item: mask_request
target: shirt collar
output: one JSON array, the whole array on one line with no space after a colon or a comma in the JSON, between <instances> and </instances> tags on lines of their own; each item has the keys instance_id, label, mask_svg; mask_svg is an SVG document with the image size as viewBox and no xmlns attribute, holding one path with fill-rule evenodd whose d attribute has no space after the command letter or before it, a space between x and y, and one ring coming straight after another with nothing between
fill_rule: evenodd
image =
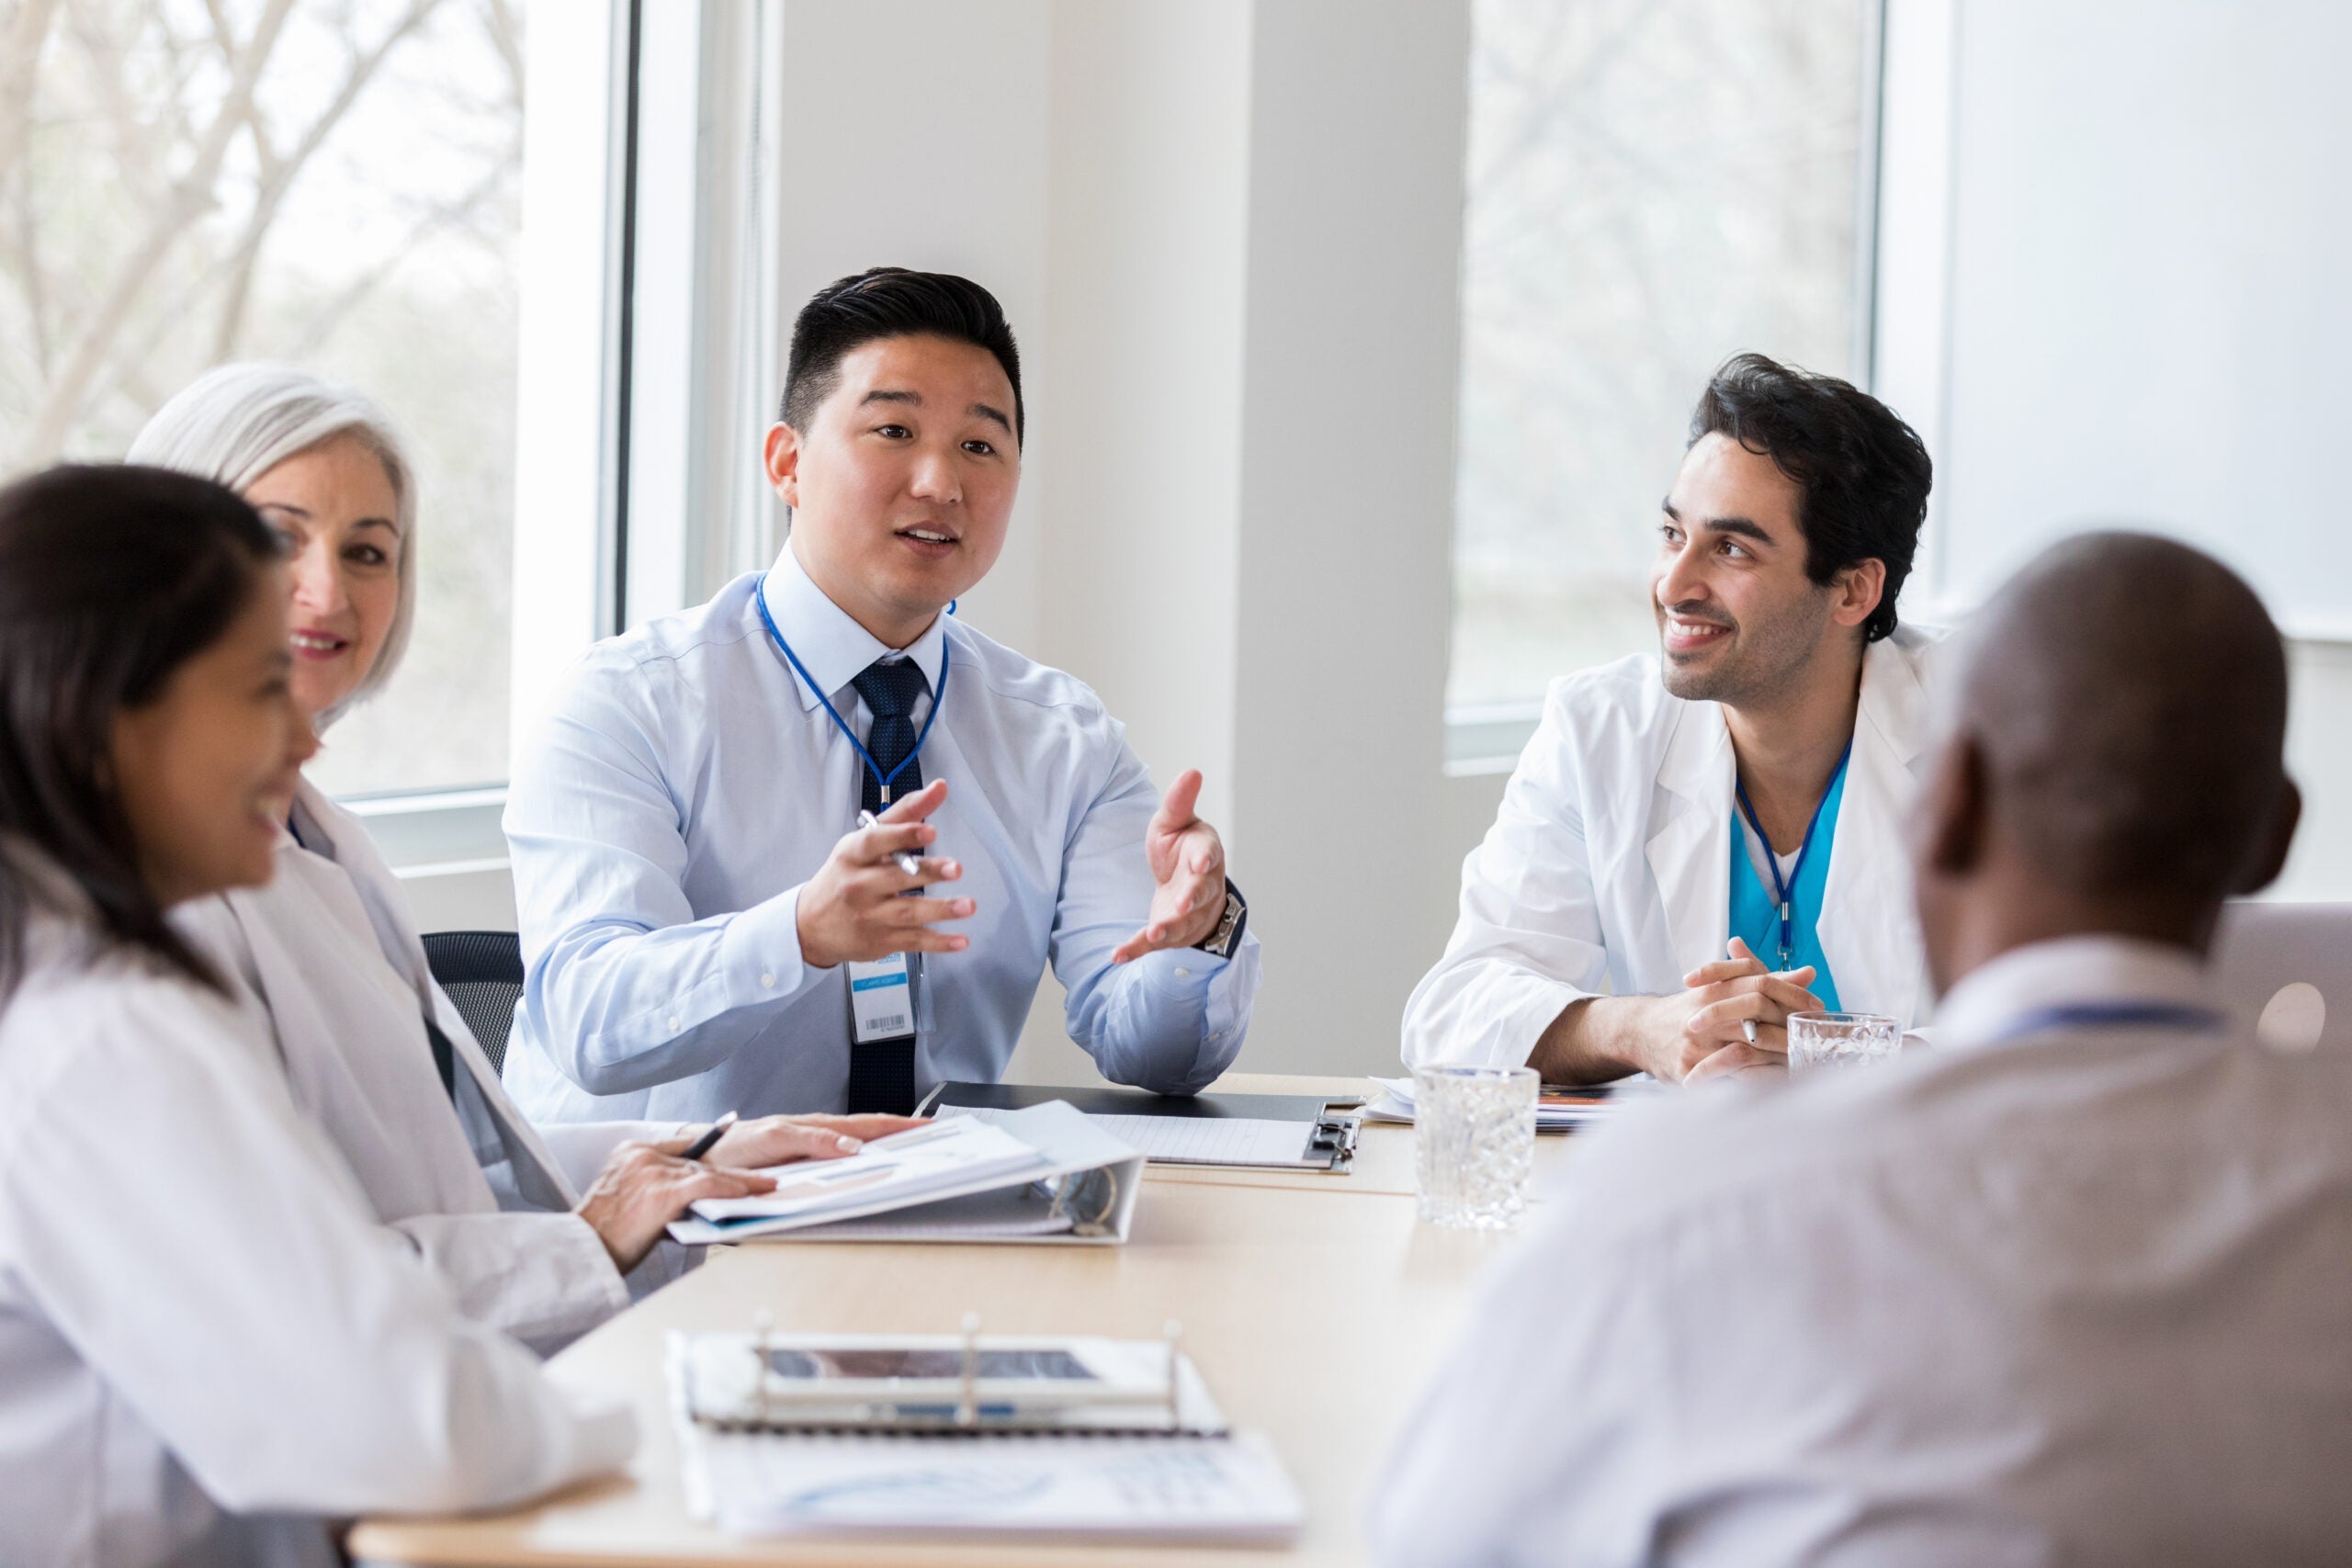
<instances>
[{"instance_id":1,"label":"shirt collar","mask_svg":"<svg viewBox=\"0 0 2352 1568\"><path fill-rule=\"evenodd\" d=\"M2179 1005L2218 1010L2213 985L2201 962L2188 950L2156 942L2113 936L2078 936L2033 943L2009 951L1965 976L1944 998L1938 1010L1935 1032L1938 1043L1964 1046L1998 1040L2016 1020L2047 1008L2121 1001Z\"/></svg>"},{"instance_id":2,"label":"shirt collar","mask_svg":"<svg viewBox=\"0 0 2352 1568\"><path fill-rule=\"evenodd\" d=\"M846 690L854 677L876 660L896 651L872 636L808 578L788 544L760 583L770 617L818 688L794 671L792 684L806 711L816 707L820 694L829 700ZM942 613L904 652L922 670L934 697L939 689L947 617ZM763 625L759 635L774 646ZM789 665L779 649L775 657Z\"/></svg>"}]
</instances>

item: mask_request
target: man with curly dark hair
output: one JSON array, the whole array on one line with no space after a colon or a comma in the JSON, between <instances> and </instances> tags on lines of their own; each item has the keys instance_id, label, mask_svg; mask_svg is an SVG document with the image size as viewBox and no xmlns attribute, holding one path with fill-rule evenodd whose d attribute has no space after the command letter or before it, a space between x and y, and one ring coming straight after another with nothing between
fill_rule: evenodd
<instances>
[{"instance_id":1,"label":"man with curly dark hair","mask_svg":"<svg viewBox=\"0 0 2352 1568\"><path fill-rule=\"evenodd\" d=\"M1743 353L1716 371L1694 409L1687 452L1662 506L1651 588L1660 650L1556 680L1490 833L1464 863L1460 918L1446 953L1408 1001L1402 1032L1407 1063L1532 1064L1551 1081L1600 1081L1642 1071L1668 1083L1782 1061L1789 1012L1841 1006L1912 1021L1924 997L1919 944L1899 850L1899 820L1923 746L1924 674L1931 637L1897 624L1897 599L1915 558L1932 470L1920 437L1885 405L1848 383Z\"/></svg>"}]
</instances>

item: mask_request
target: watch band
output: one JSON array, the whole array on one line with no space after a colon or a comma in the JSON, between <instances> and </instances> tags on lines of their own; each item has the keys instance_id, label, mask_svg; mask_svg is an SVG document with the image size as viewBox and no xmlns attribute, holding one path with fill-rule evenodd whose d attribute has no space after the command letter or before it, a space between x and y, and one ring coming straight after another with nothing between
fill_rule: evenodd
<instances>
[{"instance_id":1,"label":"watch band","mask_svg":"<svg viewBox=\"0 0 2352 1568\"><path fill-rule=\"evenodd\" d=\"M1227 883L1227 896L1224 912L1217 926L1209 936L1193 944L1194 949L1222 958L1229 958L1239 946L1246 926L1248 905L1238 888L1228 876Z\"/></svg>"}]
</instances>

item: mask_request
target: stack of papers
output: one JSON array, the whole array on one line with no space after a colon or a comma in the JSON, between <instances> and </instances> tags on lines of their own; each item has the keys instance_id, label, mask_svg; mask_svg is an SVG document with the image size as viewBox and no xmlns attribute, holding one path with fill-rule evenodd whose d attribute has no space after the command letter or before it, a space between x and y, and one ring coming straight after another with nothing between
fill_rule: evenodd
<instances>
[{"instance_id":1,"label":"stack of papers","mask_svg":"<svg viewBox=\"0 0 2352 1568\"><path fill-rule=\"evenodd\" d=\"M971 1438L722 1431L687 1421L680 1431L688 1511L736 1534L896 1534L940 1537L1126 1538L1210 1540L1274 1547L1293 1540L1305 1519L1304 1505L1268 1443L1253 1433L1227 1438L996 1436Z\"/></svg>"},{"instance_id":2,"label":"stack of papers","mask_svg":"<svg viewBox=\"0 0 2352 1568\"><path fill-rule=\"evenodd\" d=\"M1091 1122L1141 1153L1153 1163L1330 1168L1329 1150L1316 1154L1308 1148L1316 1132L1316 1123L1246 1118L1181 1118L1122 1114L1093 1114ZM1019 1113L991 1108L944 1104L934 1112L941 1121L966 1119L986 1122L996 1122Z\"/></svg>"},{"instance_id":3,"label":"stack of papers","mask_svg":"<svg viewBox=\"0 0 2352 1568\"><path fill-rule=\"evenodd\" d=\"M797 1219L811 1224L907 1206L986 1179L1001 1178L1001 1186L1042 1173L1050 1162L1043 1153L1001 1127L978 1122L935 1122L928 1126L871 1141L854 1156L841 1159L802 1162L764 1170L777 1183L773 1192L753 1197L699 1201L692 1206L699 1217L721 1225L742 1219Z\"/></svg>"},{"instance_id":4,"label":"stack of papers","mask_svg":"<svg viewBox=\"0 0 2352 1568\"><path fill-rule=\"evenodd\" d=\"M960 1115L999 1121L1046 1101L1064 1101L1084 1113L1093 1126L1159 1164L1265 1168L1346 1173L1353 1156L1360 1125L1359 1099L1236 1093L1169 1096L1128 1089L946 1082L935 1087L916 1111L944 1119Z\"/></svg>"},{"instance_id":5,"label":"stack of papers","mask_svg":"<svg viewBox=\"0 0 2352 1568\"><path fill-rule=\"evenodd\" d=\"M970 1119L945 1120L872 1141L849 1156L767 1168L776 1189L756 1197L699 1201L669 1232L687 1246L734 1243L755 1238L901 1241L1064 1240L1117 1244L1127 1235L1144 1158L1066 1104L1046 1102L991 1122Z\"/></svg>"},{"instance_id":6,"label":"stack of papers","mask_svg":"<svg viewBox=\"0 0 2352 1568\"><path fill-rule=\"evenodd\" d=\"M1537 1109L1538 1132L1566 1132L1590 1126L1605 1120L1628 1100L1639 1096L1651 1087L1647 1079L1631 1079L1617 1083L1591 1086L1542 1086ZM1414 1119L1414 1081L1410 1077L1372 1079L1384 1092L1363 1110L1367 1120L1410 1123Z\"/></svg>"}]
</instances>

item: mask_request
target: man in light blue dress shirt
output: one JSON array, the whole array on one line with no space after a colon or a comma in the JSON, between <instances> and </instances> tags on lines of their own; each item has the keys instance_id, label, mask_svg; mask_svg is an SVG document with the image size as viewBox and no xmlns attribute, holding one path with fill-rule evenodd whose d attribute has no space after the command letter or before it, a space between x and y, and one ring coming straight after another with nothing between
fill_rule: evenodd
<instances>
[{"instance_id":1,"label":"man in light blue dress shirt","mask_svg":"<svg viewBox=\"0 0 2352 1568\"><path fill-rule=\"evenodd\" d=\"M733 581L707 604L597 645L574 673L514 779L506 816L527 977L504 1074L533 1120L704 1119L905 1100L944 1080L995 1080L1011 1056L1047 959L1067 988L1068 1030L1111 1079L1173 1094L1200 1090L1238 1054L1259 976L1258 948L1215 829L1195 816L1199 773L1180 775L1163 798L1091 688L996 643L944 612L988 572L1001 547L1019 479L1022 424L1017 354L997 300L965 278L877 268L821 290L797 321L782 420L767 434L765 468L794 517L789 543L771 570Z\"/></svg>"}]
</instances>

